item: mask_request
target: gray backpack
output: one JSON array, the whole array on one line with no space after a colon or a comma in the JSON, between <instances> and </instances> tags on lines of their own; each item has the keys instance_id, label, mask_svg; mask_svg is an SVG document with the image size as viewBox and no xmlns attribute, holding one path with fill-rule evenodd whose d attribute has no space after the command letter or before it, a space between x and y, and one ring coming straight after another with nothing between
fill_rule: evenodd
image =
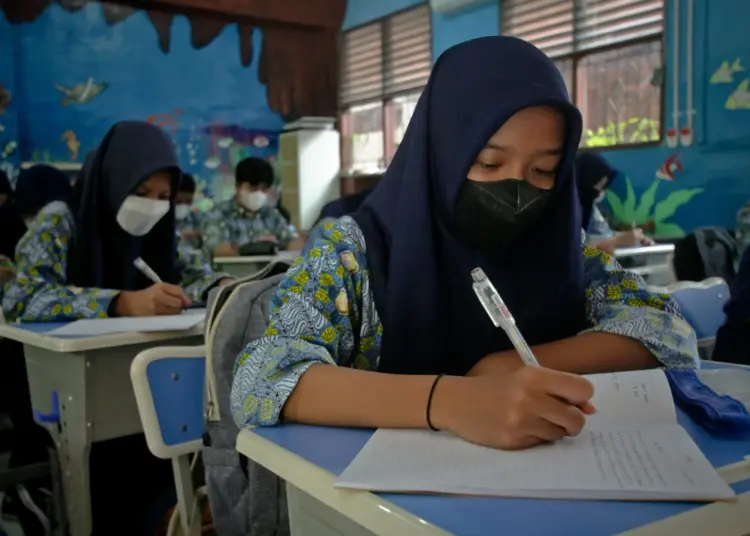
<instances>
[{"instance_id":1,"label":"gray backpack","mask_svg":"<svg viewBox=\"0 0 750 536\"><path fill-rule=\"evenodd\" d=\"M206 342L207 418L204 438L203 461L205 468L207 492L213 517L213 526L217 536L285 536L290 534L284 482L274 474L250 460L245 459L235 449L238 430L232 419L229 400L233 377L233 370L237 356L248 343L263 336L268 323L270 300L283 275L270 275L288 269L288 264L273 264L254 276L210 292L206 328Z\"/></svg>"}]
</instances>

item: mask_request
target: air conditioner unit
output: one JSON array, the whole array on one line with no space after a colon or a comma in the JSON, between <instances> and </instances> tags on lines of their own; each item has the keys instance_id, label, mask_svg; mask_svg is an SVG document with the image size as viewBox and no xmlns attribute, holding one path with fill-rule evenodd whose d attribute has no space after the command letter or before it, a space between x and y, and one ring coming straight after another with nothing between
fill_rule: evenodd
<instances>
[{"instance_id":1,"label":"air conditioner unit","mask_svg":"<svg viewBox=\"0 0 750 536\"><path fill-rule=\"evenodd\" d=\"M484 4L489 2L491 0L430 0L429 3L431 8L434 12L444 14L456 12Z\"/></svg>"}]
</instances>

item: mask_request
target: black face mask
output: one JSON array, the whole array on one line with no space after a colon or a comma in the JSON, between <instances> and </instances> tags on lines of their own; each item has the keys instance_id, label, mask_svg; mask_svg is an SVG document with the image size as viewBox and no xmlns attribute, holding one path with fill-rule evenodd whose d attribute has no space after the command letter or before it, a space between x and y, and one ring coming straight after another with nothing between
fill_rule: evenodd
<instances>
[{"instance_id":1,"label":"black face mask","mask_svg":"<svg viewBox=\"0 0 750 536\"><path fill-rule=\"evenodd\" d=\"M538 188L521 179L507 179L491 182L465 181L460 191L455 209L455 223L463 240L471 246L484 251L495 251L507 247L525 230L538 219L546 207L551 191Z\"/></svg>"}]
</instances>

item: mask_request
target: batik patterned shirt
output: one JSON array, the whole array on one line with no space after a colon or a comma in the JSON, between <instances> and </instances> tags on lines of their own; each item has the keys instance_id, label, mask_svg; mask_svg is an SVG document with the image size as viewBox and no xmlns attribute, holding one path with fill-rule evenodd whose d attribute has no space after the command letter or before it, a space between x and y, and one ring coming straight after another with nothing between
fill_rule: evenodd
<instances>
[{"instance_id":1,"label":"batik patterned shirt","mask_svg":"<svg viewBox=\"0 0 750 536\"><path fill-rule=\"evenodd\" d=\"M202 236L202 224L203 214L194 209L192 209L185 218L176 222L177 230L182 243L196 249L202 249L203 245Z\"/></svg>"},{"instance_id":2,"label":"batik patterned shirt","mask_svg":"<svg viewBox=\"0 0 750 536\"><path fill-rule=\"evenodd\" d=\"M231 395L233 418L239 427L276 424L283 406L302 374L313 364L324 363L375 371L378 367L383 330L372 292L367 268L365 239L356 222L348 216L333 223L324 223L283 279L271 302L270 322L264 337L250 343L238 357ZM641 276L622 269L611 256L582 243L586 280L588 331L616 334L639 340L667 368L693 368L699 365L695 333L682 317L676 304L669 296L650 292Z\"/></svg>"},{"instance_id":3,"label":"batik patterned shirt","mask_svg":"<svg viewBox=\"0 0 750 536\"><path fill-rule=\"evenodd\" d=\"M250 213L240 206L234 198L218 204L203 219L202 231L204 247L211 252L222 243L229 243L237 247L256 242L265 235L272 235L276 237L279 247L283 249L296 238L296 234L288 222L275 207L263 207L258 212Z\"/></svg>"},{"instance_id":4,"label":"batik patterned shirt","mask_svg":"<svg viewBox=\"0 0 750 536\"><path fill-rule=\"evenodd\" d=\"M37 217L32 232L27 233L18 244L16 251L17 274L15 279L6 285L2 303L6 321L37 322L64 322L78 319L107 317L111 302L120 293L119 289L84 288L68 285L66 275L69 246L76 230L74 216L66 203L55 202L46 206ZM187 248L179 248L178 261L182 277L182 285L192 300L201 302L206 291L226 275L215 274L200 252Z\"/></svg>"}]
</instances>

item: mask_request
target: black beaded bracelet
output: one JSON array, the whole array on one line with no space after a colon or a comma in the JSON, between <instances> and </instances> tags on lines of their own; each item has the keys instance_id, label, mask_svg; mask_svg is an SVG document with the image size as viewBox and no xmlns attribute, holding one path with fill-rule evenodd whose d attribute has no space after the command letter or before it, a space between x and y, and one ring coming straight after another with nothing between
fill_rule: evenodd
<instances>
[{"instance_id":1,"label":"black beaded bracelet","mask_svg":"<svg viewBox=\"0 0 750 536\"><path fill-rule=\"evenodd\" d=\"M426 422L429 429L436 432L439 431L432 423L430 418L432 401L435 390L439 382L446 374L437 375L432 384L429 394L426 409Z\"/></svg>"}]
</instances>

